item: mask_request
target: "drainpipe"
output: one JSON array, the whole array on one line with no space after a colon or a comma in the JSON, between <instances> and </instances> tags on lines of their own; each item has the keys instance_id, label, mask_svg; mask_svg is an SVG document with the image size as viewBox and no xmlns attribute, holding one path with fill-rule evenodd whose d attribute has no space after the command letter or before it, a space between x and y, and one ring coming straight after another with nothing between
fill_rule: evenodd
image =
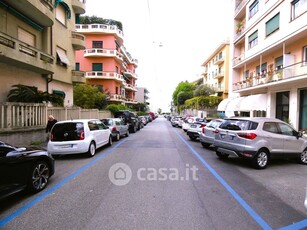
<instances>
[{"instance_id":1,"label":"drainpipe","mask_svg":"<svg viewBox=\"0 0 307 230\"><path fill-rule=\"evenodd\" d=\"M42 77L46 79L46 92L49 93L49 84L53 79L53 74L42 74Z\"/></svg>"}]
</instances>

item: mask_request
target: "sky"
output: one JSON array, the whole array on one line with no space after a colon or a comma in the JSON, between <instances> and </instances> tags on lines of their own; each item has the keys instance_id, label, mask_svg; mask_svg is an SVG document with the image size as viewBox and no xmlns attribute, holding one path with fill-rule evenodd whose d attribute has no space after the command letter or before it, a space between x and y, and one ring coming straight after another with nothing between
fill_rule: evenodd
<instances>
[{"instance_id":1,"label":"sky","mask_svg":"<svg viewBox=\"0 0 307 230\"><path fill-rule=\"evenodd\" d=\"M216 0L212 1L206 0L86 0L86 12L84 15L101 17L105 19L113 19L121 22L123 26L124 40L124 45L133 58L138 59L138 65L136 72L138 79L136 83L137 87L144 87L148 89L149 95L150 109L155 112L160 108L164 112L169 112L172 99L172 95L177 85L182 81L192 82L200 78L203 71L202 64L218 46L221 42L229 38L231 23L230 15L233 10L231 0Z\"/></svg>"}]
</instances>

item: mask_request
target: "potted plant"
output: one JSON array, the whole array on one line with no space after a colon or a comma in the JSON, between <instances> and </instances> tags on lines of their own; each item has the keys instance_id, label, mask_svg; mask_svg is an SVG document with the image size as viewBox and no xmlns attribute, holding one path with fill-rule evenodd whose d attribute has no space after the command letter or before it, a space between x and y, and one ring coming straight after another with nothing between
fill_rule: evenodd
<instances>
[{"instance_id":1,"label":"potted plant","mask_svg":"<svg viewBox=\"0 0 307 230\"><path fill-rule=\"evenodd\" d=\"M243 27L243 23L244 22L240 21L238 23L237 21L236 28L236 33L240 33L242 31Z\"/></svg>"}]
</instances>

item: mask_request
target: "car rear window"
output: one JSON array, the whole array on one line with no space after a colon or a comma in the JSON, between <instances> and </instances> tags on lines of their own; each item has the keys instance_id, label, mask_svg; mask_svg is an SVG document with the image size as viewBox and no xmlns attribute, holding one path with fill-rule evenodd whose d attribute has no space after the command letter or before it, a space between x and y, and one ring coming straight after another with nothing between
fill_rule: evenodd
<instances>
[{"instance_id":1,"label":"car rear window","mask_svg":"<svg viewBox=\"0 0 307 230\"><path fill-rule=\"evenodd\" d=\"M111 126L112 124L112 120L110 119L102 119L101 121L107 126Z\"/></svg>"},{"instance_id":2,"label":"car rear window","mask_svg":"<svg viewBox=\"0 0 307 230\"><path fill-rule=\"evenodd\" d=\"M248 120L230 119L228 120L224 120L219 127L223 129L232 130L255 130L257 128L258 124L257 122L253 122Z\"/></svg>"},{"instance_id":3,"label":"car rear window","mask_svg":"<svg viewBox=\"0 0 307 230\"><path fill-rule=\"evenodd\" d=\"M53 128L51 133L53 142L54 141L71 141L80 140L81 133L84 131L84 126L82 122L70 122L66 123L59 123L55 124Z\"/></svg>"}]
</instances>

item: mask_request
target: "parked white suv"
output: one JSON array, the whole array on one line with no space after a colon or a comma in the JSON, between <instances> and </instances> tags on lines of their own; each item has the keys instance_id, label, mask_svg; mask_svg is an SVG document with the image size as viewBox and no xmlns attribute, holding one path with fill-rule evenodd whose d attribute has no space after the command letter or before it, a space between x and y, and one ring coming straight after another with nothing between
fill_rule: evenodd
<instances>
[{"instance_id":1,"label":"parked white suv","mask_svg":"<svg viewBox=\"0 0 307 230\"><path fill-rule=\"evenodd\" d=\"M307 164L307 138L293 128L288 124L278 119L272 118L266 118L260 117L256 118L242 118L234 117L236 118L225 119L218 128L215 129L215 135L214 144L217 156L220 158L227 158L228 155L252 160L254 167L261 169L266 167L271 158L297 158L300 163Z\"/></svg>"},{"instance_id":2,"label":"parked white suv","mask_svg":"<svg viewBox=\"0 0 307 230\"><path fill-rule=\"evenodd\" d=\"M63 155L81 153L87 153L90 158L96 154L96 149L105 145L112 145L112 135L110 130L103 122L98 119L78 119L74 120L59 121L52 127L49 143L48 141L47 151L53 155Z\"/></svg>"}]
</instances>

